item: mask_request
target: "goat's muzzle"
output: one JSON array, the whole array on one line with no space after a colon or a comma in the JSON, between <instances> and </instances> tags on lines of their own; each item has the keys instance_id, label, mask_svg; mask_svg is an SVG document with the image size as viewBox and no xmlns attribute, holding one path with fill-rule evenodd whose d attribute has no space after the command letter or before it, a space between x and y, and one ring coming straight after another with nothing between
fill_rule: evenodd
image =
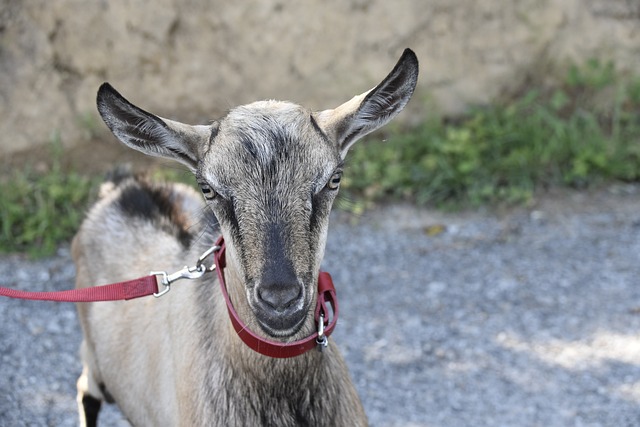
<instances>
[{"instance_id":1,"label":"goat's muzzle","mask_svg":"<svg viewBox=\"0 0 640 427\"><path fill-rule=\"evenodd\" d=\"M263 330L268 334L277 337L284 337L293 335L298 331L304 322L307 311L305 306L304 287L296 281L291 281L287 283L276 281L267 281L256 285L254 296L254 312L259 323Z\"/></svg>"}]
</instances>

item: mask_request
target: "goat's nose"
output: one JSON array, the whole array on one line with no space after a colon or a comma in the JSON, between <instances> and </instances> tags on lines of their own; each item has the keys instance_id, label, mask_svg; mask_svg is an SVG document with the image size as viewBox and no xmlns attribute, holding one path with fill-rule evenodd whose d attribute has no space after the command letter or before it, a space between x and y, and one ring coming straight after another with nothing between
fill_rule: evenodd
<instances>
[{"instance_id":1,"label":"goat's nose","mask_svg":"<svg viewBox=\"0 0 640 427\"><path fill-rule=\"evenodd\" d=\"M257 294L260 300L272 309L279 312L283 312L292 306L300 297L303 289L297 284L293 285L287 284L273 283L275 284L265 284L259 287Z\"/></svg>"}]
</instances>

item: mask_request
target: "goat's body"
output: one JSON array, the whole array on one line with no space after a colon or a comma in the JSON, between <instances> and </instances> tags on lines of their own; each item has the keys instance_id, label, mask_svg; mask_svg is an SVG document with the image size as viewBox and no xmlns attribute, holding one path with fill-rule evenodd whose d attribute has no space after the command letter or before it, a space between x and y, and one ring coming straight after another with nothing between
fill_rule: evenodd
<instances>
[{"instance_id":1,"label":"goat's body","mask_svg":"<svg viewBox=\"0 0 640 427\"><path fill-rule=\"evenodd\" d=\"M161 269L171 273L194 261L223 234L225 243L225 285L236 312L245 327L265 340L287 343L315 337L318 272L324 253L331 207L338 191L347 151L356 140L388 122L403 109L414 91L418 74L418 60L408 48L389 75L376 87L331 110L314 112L290 102L264 101L233 108L225 117L206 126L193 126L161 118L134 106L106 83L98 90L97 105L104 121L121 142L141 152L180 161L194 173L206 202L186 186L153 184L117 174L103 186L102 195L75 237L72 250L77 269L77 287L81 288L133 279ZM343 359L333 342L323 353L311 351L289 359L270 358L254 352L235 334L221 290L211 272L189 283L176 283L167 296L120 302L79 304L79 313L85 337L82 347L84 369L77 385L81 424L95 425L102 400L115 400L132 424L147 426L363 426L367 420Z\"/></svg>"},{"instance_id":2,"label":"goat's body","mask_svg":"<svg viewBox=\"0 0 640 427\"><path fill-rule=\"evenodd\" d=\"M84 367L83 376L79 381L80 403L86 394L100 400L113 398L134 425L174 426L257 425L362 425L366 423L364 413L341 357L332 344L324 353L313 351L294 359L272 359L255 353L243 344L233 331L215 275L211 273L200 279L176 284L166 297L140 299L123 302L83 304L79 306L85 337L82 348ZM195 260L215 239L216 229L196 222L202 214L203 205L198 194L182 186L156 186L131 179L110 190L92 210L73 243L73 253L77 268L77 287L87 287L143 276L156 269L178 270L189 260ZM156 205L127 206L122 193L157 193ZM168 210L166 203L171 201L174 205Z\"/></svg>"}]
</instances>

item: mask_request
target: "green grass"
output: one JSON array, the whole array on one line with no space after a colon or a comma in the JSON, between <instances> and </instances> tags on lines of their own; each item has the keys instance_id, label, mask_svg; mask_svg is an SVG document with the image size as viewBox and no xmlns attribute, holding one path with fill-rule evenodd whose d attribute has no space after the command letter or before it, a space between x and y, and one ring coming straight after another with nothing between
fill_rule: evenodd
<instances>
[{"instance_id":1,"label":"green grass","mask_svg":"<svg viewBox=\"0 0 640 427\"><path fill-rule=\"evenodd\" d=\"M63 171L60 165L61 150L57 142L51 145L53 162L48 171L44 173L37 173L32 169L13 172L0 181L0 253L23 252L35 257L45 256L53 254L60 243L69 240L77 230L87 208L96 181L73 172Z\"/></svg>"},{"instance_id":2,"label":"green grass","mask_svg":"<svg viewBox=\"0 0 640 427\"><path fill-rule=\"evenodd\" d=\"M530 86L519 95L507 101L483 108L474 108L465 116L454 121L432 118L414 129L390 132L385 141L370 140L350 153L345 188L354 198L367 200L404 199L419 203L454 207L499 203L527 203L538 190L554 186L584 187L607 181L638 181L640 177L640 78L619 76L614 73L613 65L591 61L581 67L571 67L563 83L555 87Z\"/></svg>"}]
</instances>

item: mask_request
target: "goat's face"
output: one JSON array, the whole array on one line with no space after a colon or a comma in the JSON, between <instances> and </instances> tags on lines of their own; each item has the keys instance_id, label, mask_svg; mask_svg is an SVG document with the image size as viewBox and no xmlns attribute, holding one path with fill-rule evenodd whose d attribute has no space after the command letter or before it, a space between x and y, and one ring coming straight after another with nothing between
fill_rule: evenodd
<instances>
[{"instance_id":1,"label":"goat's face","mask_svg":"<svg viewBox=\"0 0 640 427\"><path fill-rule=\"evenodd\" d=\"M321 130L310 112L297 105L283 102L266 101L235 108L220 122L212 136L210 146L197 168L196 176L204 195L219 221L227 240L228 262L233 262L242 279L248 305L263 330L270 335L283 337L293 335L303 324L310 307L324 248L329 212L337 191L342 171L342 160L336 147Z\"/></svg>"},{"instance_id":2,"label":"goat's face","mask_svg":"<svg viewBox=\"0 0 640 427\"><path fill-rule=\"evenodd\" d=\"M418 74L418 63L414 53L407 49L391 72L378 86L333 109L314 113L291 103L271 101L258 102L234 109L224 118L208 126L192 126L157 117L131 104L106 83L98 91L98 109L106 124L123 143L147 154L172 158L185 164L195 173L204 195L220 222L228 251L227 260L243 289L229 289L236 303L254 318L243 320L250 326L257 322L268 335L288 339L298 331L313 310L315 282L324 250L329 212L340 181L343 160L352 144L361 137L387 123L403 109L414 91Z\"/></svg>"}]
</instances>

